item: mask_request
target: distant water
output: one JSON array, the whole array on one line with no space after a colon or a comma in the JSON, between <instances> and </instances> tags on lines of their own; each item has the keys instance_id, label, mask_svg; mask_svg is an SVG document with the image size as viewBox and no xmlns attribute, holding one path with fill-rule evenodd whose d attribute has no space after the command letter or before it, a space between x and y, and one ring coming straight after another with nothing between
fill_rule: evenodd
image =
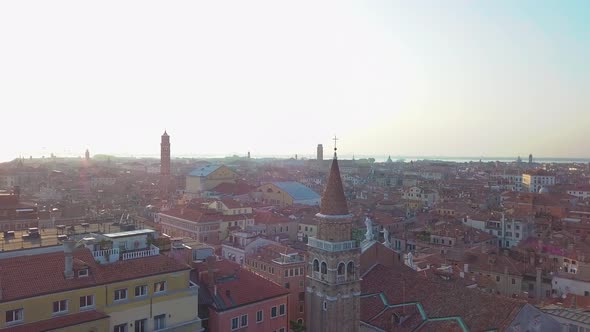
<instances>
[{"instance_id":1,"label":"distant water","mask_svg":"<svg viewBox=\"0 0 590 332\"><path fill-rule=\"evenodd\" d=\"M465 157L443 156L407 156L391 155L391 159L394 161L402 160L406 162L421 160L428 160L464 163L469 162L493 162L497 161L506 162L512 162L516 161L517 157ZM590 157L584 158L535 157L533 162L540 163L581 163L585 164L590 162ZM245 154L232 153L225 155L221 154L215 155L211 154L203 155L192 154L178 155L173 155L172 158L202 158L206 159L213 158L222 158L236 155L245 157ZM389 155L378 155L374 156L368 155L360 155L354 154L355 159L375 158L375 162L384 162L388 160ZM160 155L152 154L133 155L125 154L111 154L117 157L136 158L150 158L159 159ZM260 155L252 154L252 158L272 158L283 159L294 158L296 154L288 155ZM4 162L14 160L16 156L5 156L0 153L0 162ZM82 157L82 155L65 154L57 154L58 157L68 157L75 158ZM339 154L339 159L347 159L349 160L353 158L353 154ZM299 154L298 159L315 159L315 155L307 155ZM526 156L521 156L523 163L528 163L528 155ZM33 154L33 158L41 158L42 154ZM331 155L325 153L324 158L328 159ZM24 160L28 159L29 155L23 154ZM49 154L44 156L49 159Z\"/></svg>"}]
</instances>

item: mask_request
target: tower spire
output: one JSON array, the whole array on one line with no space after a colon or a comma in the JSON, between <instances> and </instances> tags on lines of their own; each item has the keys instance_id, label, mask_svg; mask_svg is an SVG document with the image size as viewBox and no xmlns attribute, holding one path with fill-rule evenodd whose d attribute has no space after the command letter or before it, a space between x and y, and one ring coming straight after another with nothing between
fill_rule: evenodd
<instances>
[{"instance_id":1,"label":"tower spire","mask_svg":"<svg viewBox=\"0 0 590 332\"><path fill-rule=\"evenodd\" d=\"M334 138L331 140L334 140L334 159L337 159L337 141L338 139L335 135Z\"/></svg>"}]
</instances>

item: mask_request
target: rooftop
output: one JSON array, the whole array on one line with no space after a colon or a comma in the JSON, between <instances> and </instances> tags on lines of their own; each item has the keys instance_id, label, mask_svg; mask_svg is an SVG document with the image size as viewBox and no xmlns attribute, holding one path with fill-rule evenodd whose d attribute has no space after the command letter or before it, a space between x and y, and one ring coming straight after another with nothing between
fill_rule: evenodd
<instances>
[{"instance_id":1,"label":"rooftop","mask_svg":"<svg viewBox=\"0 0 590 332\"><path fill-rule=\"evenodd\" d=\"M304 185L298 182L292 181L286 182L270 182L290 195L293 199L297 201L304 200L313 200L320 199L320 195Z\"/></svg>"},{"instance_id":2,"label":"rooftop","mask_svg":"<svg viewBox=\"0 0 590 332\"><path fill-rule=\"evenodd\" d=\"M154 275L189 270L188 266L177 262L173 259L160 255L131 260L121 261L103 265L97 263L91 251L85 248L79 248L74 251L74 268L86 266L89 270L89 275L85 277L75 277L67 280L64 276L65 256L64 251L15 257L0 259L0 278L2 290L2 298L0 302L5 302L42 295L122 281Z\"/></svg>"},{"instance_id":3,"label":"rooftop","mask_svg":"<svg viewBox=\"0 0 590 332\"><path fill-rule=\"evenodd\" d=\"M224 165L207 165L200 168L194 170L189 173L189 176L200 177L205 177L207 176L218 169Z\"/></svg>"}]
</instances>

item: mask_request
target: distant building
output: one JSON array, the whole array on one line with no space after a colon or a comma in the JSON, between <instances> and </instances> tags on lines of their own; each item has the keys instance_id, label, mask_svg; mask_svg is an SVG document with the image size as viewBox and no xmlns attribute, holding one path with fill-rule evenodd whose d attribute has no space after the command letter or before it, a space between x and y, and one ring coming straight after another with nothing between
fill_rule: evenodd
<instances>
[{"instance_id":1,"label":"distant building","mask_svg":"<svg viewBox=\"0 0 590 332\"><path fill-rule=\"evenodd\" d=\"M186 177L186 188L185 192L188 196L195 197L199 197L202 192L210 190L223 183L236 183L239 175L225 165L208 165L191 171Z\"/></svg>"},{"instance_id":2,"label":"distant building","mask_svg":"<svg viewBox=\"0 0 590 332\"><path fill-rule=\"evenodd\" d=\"M281 207L289 206L294 204L311 205L319 205L321 198L315 191L298 182L289 181L291 182L270 182L259 187L256 192L263 202Z\"/></svg>"},{"instance_id":3,"label":"distant building","mask_svg":"<svg viewBox=\"0 0 590 332\"><path fill-rule=\"evenodd\" d=\"M7 231L24 230L33 227L38 227L39 223L38 208L33 205L20 202L20 196L18 191L11 193L0 193L0 231Z\"/></svg>"},{"instance_id":4,"label":"distant building","mask_svg":"<svg viewBox=\"0 0 590 332\"><path fill-rule=\"evenodd\" d=\"M85 159L86 161L90 161L90 153L88 149L86 149L85 154Z\"/></svg>"},{"instance_id":5,"label":"distant building","mask_svg":"<svg viewBox=\"0 0 590 332\"><path fill-rule=\"evenodd\" d=\"M533 163L533 155L531 154L529 154L529 165Z\"/></svg>"},{"instance_id":6,"label":"distant building","mask_svg":"<svg viewBox=\"0 0 590 332\"><path fill-rule=\"evenodd\" d=\"M317 158L315 158L319 161L323 161L323 146L322 144L318 144L317 149Z\"/></svg>"},{"instance_id":7,"label":"distant building","mask_svg":"<svg viewBox=\"0 0 590 332\"><path fill-rule=\"evenodd\" d=\"M545 187L555 185L555 176L547 171L540 169L529 171L523 173L522 177L523 185L523 190L529 192L538 193L542 187Z\"/></svg>"},{"instance_id":8,"label":"distant building","mask_svg":"<svg viewBox=\"0 0 590 332\"><path fill-rule=\"evenodd\" d=\"M166 131L161 137L161 148L160 171L160 189L162 193L168 193L170 190L171 172L170 149L170 138Z\"/></svg>"}]
</instances>

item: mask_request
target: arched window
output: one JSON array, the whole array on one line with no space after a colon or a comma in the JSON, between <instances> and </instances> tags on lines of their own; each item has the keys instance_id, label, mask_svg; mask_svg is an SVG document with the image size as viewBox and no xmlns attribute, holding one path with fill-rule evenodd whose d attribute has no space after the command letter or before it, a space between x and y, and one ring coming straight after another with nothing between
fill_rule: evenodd
<instances>
[{"instance_id":1,"label":"arched window","mask_svg":"<svg viewBox=\"0 0 590 332\"><path fill-rule=\"evenodd\" d=\"M314 259L313 264L313 271L315 272L319 272L319 261L316 259Z\"/></svg>"},{"instance_id":2,"label":"arched window","mask_svg":"<svg viewBox=\"0 0 590 332\"><path fill-rule=\"evenodd\" d=\"M354 268L355 270L354 263L355 262L350 261L347 265L347 275L350 276L354 276L355 273Z\"/></svg>"},{"instance_id":3,"label":"arched window","mask_svg":"<svg viewBox=\"0 0 590 332\"><path fill-rule=\"evenodd\" d=\"M338 276L339 275L344 275L345 273L345 264L341 262L342 263L339 263L337 271Z\"/></svg>"},{"instance_id":4,"label":"arched window","mask_svg":"<svg viewBox=\"0 0 590 332\"><path fill-rule=\"evenodd\" d=\"M327 274L327 266L326 262L322 262L321 265L321 273L323 274Z\"/></svg>"}]
</instances>

